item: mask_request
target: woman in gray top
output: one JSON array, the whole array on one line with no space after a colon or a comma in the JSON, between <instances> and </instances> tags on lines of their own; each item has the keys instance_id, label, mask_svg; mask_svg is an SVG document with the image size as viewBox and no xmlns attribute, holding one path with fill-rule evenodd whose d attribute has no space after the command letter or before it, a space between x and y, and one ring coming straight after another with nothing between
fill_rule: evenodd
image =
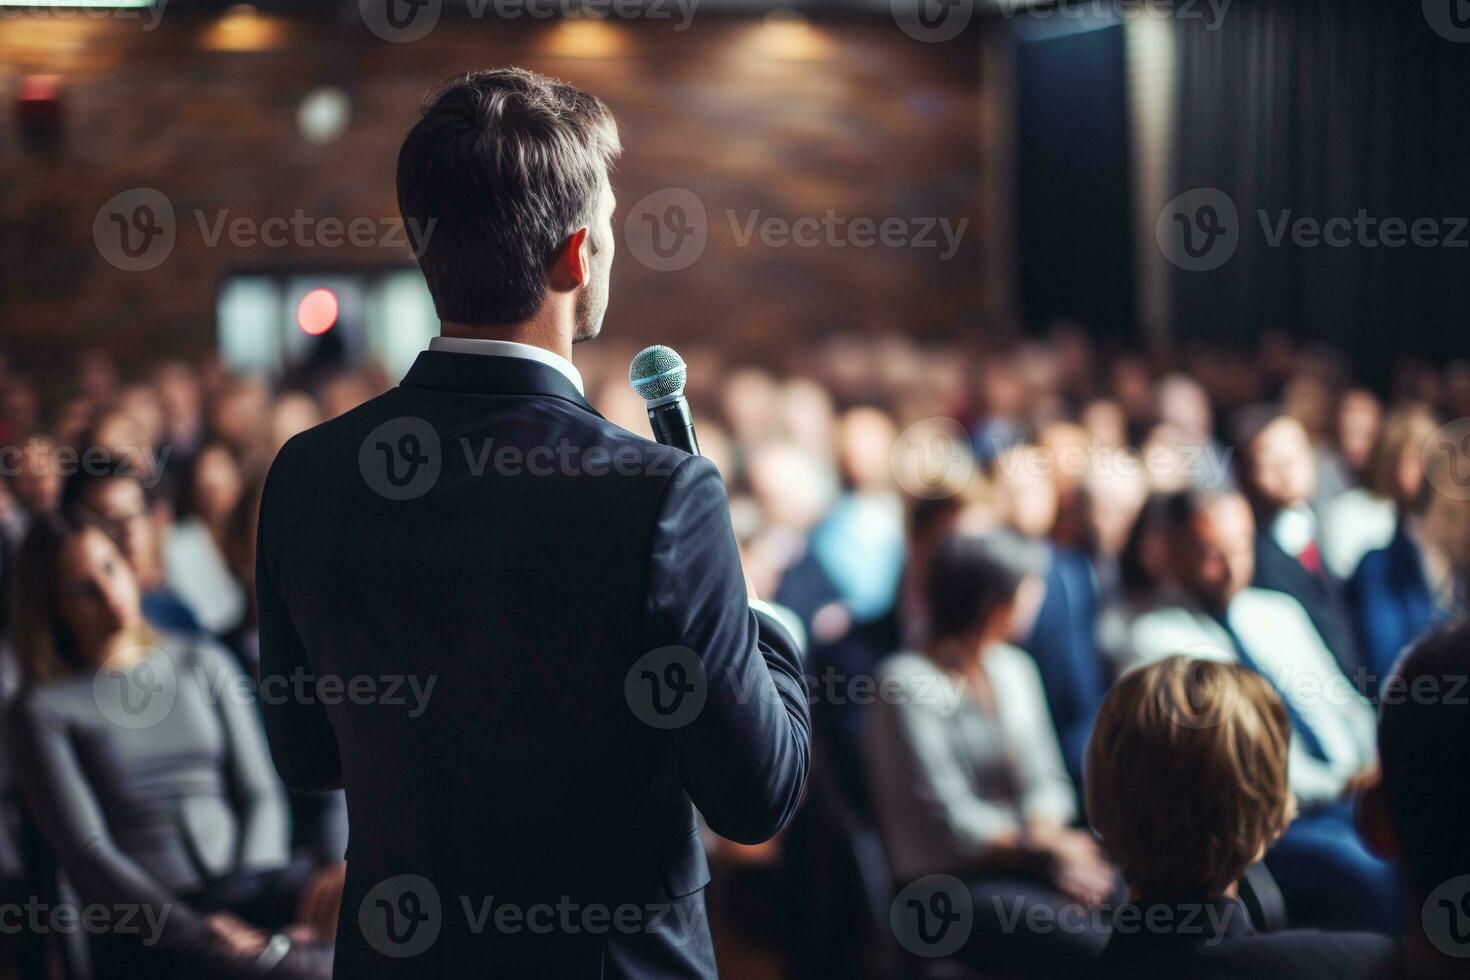
<instances>
[{"instance_id":1,"label":"woman in gray top","mask_svg":"<svg viewBox=\"0 0 1470 980\"><path fill-rule=\"evenodd\" d=\"M111 538L96 524L49 517L38 519L21 549L12 588L12 638L26 679L10 723L20 785L32 817L53 848L86 909L106 909L106 921L90 929L97 976L283 976L312 976L301 953L288 957L292 939L262 930L290 925L304 895L316 906L327 878L288 864L288 828L284 798L270 761L250 686L231 657L211 643L155 634L142 620L138 583ZM299 926L290 935L301 942L317 934Z\"/></svg>"},{"instance_id":2,"label":"woman in gray top","mask_svg":"<svg viewBox=\"0 0 1470 980\"><path fill-rule=\"evenodd\" d=\"M932 560L924 588L929 638L922 651L897 653L880 665L879 691L864 734L870 787L893 872L903 889L894 911L899 938L915 953L954 953L980 969L1043 973L1084 963L1101 952L1107 932L1089 912L1115 889L1115 875L1090 835L1069 825L1077 818L1075 791L1065 769L1037 669L1029 655L1008 642L1027 631L1041 603L1043 558L1012 532L998 531L982 536L954 535L943 543ZM936 927L949 918L965 934L961 944ZM912 911L916 922L899 921Z\"/></svg>"}]
</instances>

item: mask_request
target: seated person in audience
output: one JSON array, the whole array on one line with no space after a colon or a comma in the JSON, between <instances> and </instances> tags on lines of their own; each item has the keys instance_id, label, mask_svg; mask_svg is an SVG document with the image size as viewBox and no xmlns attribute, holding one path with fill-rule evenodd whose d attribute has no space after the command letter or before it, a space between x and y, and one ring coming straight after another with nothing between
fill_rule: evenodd
<instances>
[{"instance_id":1,"label":"seated person in audience","mask_svg":"<svg viewBox=\"0 0 1470 980\"><path fill-rule=\"evenodd\" d=\"M90 459L67 478L62 490L62 509L74 518L86 516L105 526L117 541L142 590L142 611L148 623L158 629L186 633L200 633L200 626L192 611L164 580L160 538L141 478L132 464L122 458L107 455Z\"/></svg>"},{"instance_id":2,"label":"seated person in audience","mask_svg":"<svg viewBox=\"0 0 1470 980\"><path fill-rule=\"evenodd\" d=\"M1311 503L1317 491L1316 453L1303 424L1269 406L1245 410L1235 422L1235 440L1243 487L1255 510L1255 586L1285 593L1298 601L1342 670L1351 676L1362 664L1351 616L1343 594L1343 585L1325 565L1321 524Z\"/></svg>"},{"instance_id":3,"label":"seated person in audience","mask_svg":"<svg viewBox=\"0 0 1470 980\"><path fill-rule=\"evenodd\" d=\"M865 746L872 797L895 877L901 886L932 874L952 875L965 881L972 893L975 921L969 941L958 955L981 969L1048 972L1081 964L1098 954L1107 936L1094 923L1075 930L1017 928L1008 915L1039 907L1053 916L1065 906L1096 905L1112 894L1116 878L1089 834L1069 827L1077 816L1074 787L1067 776L1034 662L1010 641L1028 628L1039 604L1044 558L1034 546L1006 530L983 536L952 536L934 554L926 579L928 641L921 651L896 653L880 664L878 695L870 709Z\"/></svg>"},{"instance_id":4,"label":"seated person in audience","mask_svg":"<svg viewBox=\"0 0 1470 980\"><path fill-rule=\"evenodd\" d=\"M1365 555L1350 583L1350 594L1356 611L1373 692L1390 672L1399 654L1434 625L1464 616L1464 574L1470 563L1469 503L1437 490L1435 485L1450 477L1450 468L1470 465L1459 448L1441 446L1425 454L1434 478L1420 480L1416 498L1401 509L1397 529L1388 546ZM1417 448L1410 466L1425 466Z\"/></svg>"},{"instance_id":5,"label":"seated person in audience","mask_svg":"<svg viewBox=\"0 0 1470 980\"><path fill-rule=\"evenodd\" d=\"M1023 445L1002 454L993 463L999 513L1009 526L1044 549L1044 595L1042 608L1020 644L1035 660L1070 778L1080 783L1085 743L1106 686L1096 640L1099 598L1093 566L1085 552L1057 543L1052 536L1058 516L1059 500L1056 479L1057 459L1038 447Z\"/></svg>"},{"instance_id":6,"label":"seated person in audience","mask_svg":"<svg viewBox=\"0 0 1470 980\"><path fill-rule=\"evenodd\" d=\"M1422 403L1412 402L1390 411L1379 430L1362 471L1362 482L1324 504L1321 511L1325 551L1323 556L1330 571L1341 580L1349 579L1366 553L1389 546L1400 514L1417 500L1423 479L1421 452L1440 422L1432 410Z\"/></svg>"},{"instance_id":7,"label":"seated person in audience","mask_svg":"<svg viewBox=\"0 0 1470 980\"><path fill-rule=\"evenodd\" d=\"M1303 814L1266 858L1280 885L1294 924L1389 931L1396 927L1395 880L1392 868L1369 853L1353 830L1349 795L1374 767L1372 708L1341 671L1299 604L1283 593L1249 586L1254 556L1251 511L1241 495L1217 491L1186 491L1168 499L1164 517L1171 583L1163 588L1157 607L1136 617L1130 629L1131 662L1153 662L1173 654L1240 663L1259 673L1282 697L1292 725L1290 782Z\"/></svg>"},{"instance_id":8,"label":"seated person in audience","mask_svg":"<svg viewBox=\"0 0 1470 980\"><path fill-rule=\"evenodd\" d=\"M191 638L153 633L142 618L137 580L112 540L98 525L48 515L37 519L21 549L12 588L12 637L24 674L23 689L10 714L10 734L24 801L83 903L138 910L139 932L103 932L93 937L94 975L100 980L114 977L321 976L319 941L331 935L342 884L341 867L288 866L286 811L252 698L232 657L211 644Z\"/></svg>"},{"instance_id":9,"label":"seated person in audience","mask_svg":"<svg viewBox=\"0 0 1470 980\"><path fill-rule=\"evenodd\" d=\"M1470 711L1465 700L1470 669L1470 625L1461 624L1436 631L1408 651L1385 683L1377 730L1382 776L1363 791L1358 810L1359 826L1372 849L1399 864L1405 877L1404 938L1400 964L1387 976L1433 980L1470 975L1470 835L1466 829L1470 808Z\"/></svg>"},{"instance_id":10,"label":"seated person in audience","mask_svg":"<svg viewBox=\"0 0 1470 980\"><path fill-rule=\"evenodd\" d=\"M1111 940L1089 977L1320 977L1347 980L1371 977L1392 959L1393 943L1384 936L1294 930L1258 936L1239 897L1239 880L1284 833L1296 809L1288 784L1289 719L1279 698L1259 675L1240 665L1174 656L1137 668L1120 678L1106 698L1088 750L1086 786L1088 816L1127 882L1130 903L1115 911Z\"/></svg>"}]
</instances>

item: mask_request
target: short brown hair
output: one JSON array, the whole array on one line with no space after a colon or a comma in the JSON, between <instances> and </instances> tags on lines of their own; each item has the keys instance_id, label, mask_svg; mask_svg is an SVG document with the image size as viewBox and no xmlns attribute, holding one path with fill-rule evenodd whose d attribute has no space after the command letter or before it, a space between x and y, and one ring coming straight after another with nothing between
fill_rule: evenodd
<instances>
[{"instance_id":1,"label":"short brown hair","mask_svg":"<svg viewBox=\"0 0 1470 980\"><path fill-rule=\"evenodd\" d=\"M1290 725L1284 705L1262 678L1240 665L1173 656L1124 674L1105 699L1087 750L1085 783L1089 818L1136 895L1150 901L1208 900L1219 896L1282 835L1295 809L1287 780Z\"/></svg>"},{"instance_id":2,"label":"short brown hair","mask_svg":"<svg viewBox=\"0 0 1470 980\"><path fill-rule=\"evenodd\" d=\"M621 149L615 120L600 99L565 83L517 67L464 73L446 83L425 99L421 118L404 140L397 161L397 191L400 210L439 317L479 327L518 322L533 316L544 298L547 266L570 234L591 221L607 170Z\"/></svg>"}]
</instances>

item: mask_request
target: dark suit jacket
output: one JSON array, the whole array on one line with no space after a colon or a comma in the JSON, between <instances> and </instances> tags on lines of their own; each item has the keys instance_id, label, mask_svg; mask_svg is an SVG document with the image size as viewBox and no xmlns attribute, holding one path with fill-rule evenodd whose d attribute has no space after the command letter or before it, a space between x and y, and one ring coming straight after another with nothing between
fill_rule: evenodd
<instances>
[{"instance_id":1,"label":"dark suit jacket","mask_svg":"<svg viewBox=\"0 0 1470 980\"><path fill-rule=\"evenodd\" d=\"M399 387L286 443L272 467L262 502L257 573L264 713L274 758L286 783L301 790L345 786L350 824L347 883L337 938L338 977L713 977L716 971L701 891L709 877L691 800L717 833L744 843L768 839L788 822L801 799L808 766L809 721L797 650L776 621L749 608L720 475L708 461L643 440L601 418L562 375L525 359L428 351L421 354Z\"/></svg>"},{"instance_id":2,"label":"dark suit jacket","mask_svg":"<svg viewBox=\"0 0 1470 980\"><path fill-rule=\"evenodd\" d=\"M1090 560L1084 553L1048 542L1049 562L1045 577L1045 597L1029 635L1022 645L1034 658L1040 672L1050 714L1062 748L1064 759L1075 786L1081 787L1084 751L1106 688L1096 642L1098 607L1098 588Z\"/></svg>"},{"instance_id":3,"label":"dark suit jacket","mask_svg":"<svg viewBox=\"0 0 1470 980\"><path fill-rule=\"evenodd\" d=\"M1241 902L1221 901L1180 906L1160 905L1124 906L1116 913L1112 936L1098 962L1079 975L1094 980L1176 980L1254 980L1258 978L1321 978L1327 980L1364 980L1377 977L1393 963L1397 951L1388 937L1365 933L1331 933L1312 930L1290 930L1273 933L1256 933ZM1125 920L1124 909L1137 914ZM1149 922L1161 924L1150 929Z\"/></svg>"},{"instance_id":4,"label":"dark suit jacket","mask_svg":"<svg viewBox=\"0 0 1470 980\"><path fill-rule=\"evenodd\" d=\"M1255 548L1256 564L1253 584L1258 587L1286 593L1300 602L1328 648L1346 675L1351 678L1362 664L1351 611L1345 602L1342 584L1326 573L1319 575L1310 571L1293 556L1286 553L1270 534L1268 518L1258 519Z\"/></svg>"},{"instance_id":5,"label":"dark suit jacket","mask_svg":"<svg viewBox=\"0 0 1470 980\"><path fill-rule=\"evenodd\" d=\"M1400 524L1388 547L1365 554L1349 584L1349 595L1355 609L1367 666L1379 682L1387 676L1399 654L1411 643L1425 633L1437 619L1445 615L1438 607L1424 574L1423 560L1418 546Z\"/></svg>"}]
</instances>

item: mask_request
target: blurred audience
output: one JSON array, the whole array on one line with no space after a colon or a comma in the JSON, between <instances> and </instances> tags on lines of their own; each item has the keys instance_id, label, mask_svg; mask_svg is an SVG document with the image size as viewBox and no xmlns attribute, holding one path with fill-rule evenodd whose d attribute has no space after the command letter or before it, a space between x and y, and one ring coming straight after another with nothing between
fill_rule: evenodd
<instances>
[{"instance_id":1,"label":"blurred audience","mask_svg":"<svg viewBox=\"0 0 1470 980\"><path fill-rule=\"evenodd\" d=\"M103 526L55 515L38 516L17 559L10 635L22 670L22 689L9 716L17 778L36 824L54 850L82 901L113 910L136 909L152 927L130 936L121 929L100 931L91 938L94 977L323 976L320 957L290 956L295 944L320 946L334 934L331 893L340 896L340 870L290 863L286 810L253 703L238 696L239 668L214 644L154 632L143 618L139 582ZM317 911L315 923L297 918L308 907Z\"/></svg>"},{"instance_id":2,"label":"blurred audience","mask_svg":"<svg viewBox=\"0 0 1470 980\"><path fill-rule=\"evenodd\" d=\"M1396 918L1392 870L1367 852L1352 830L1350 793L1374 767L1372 707L1340 669L1299 603L1284 593L1251 586L1256 552L1252 512L1242 495L1228 491L1196 490L1173 495L1167 502L1164 515L1169 578L1155 607L1136 616L1131 628L1131 651L1136 662L1155 662L1173 654L1238 663L1259 674L1280 698L1292 723L1290 785L1303 813L1266 860L1301 925L1390 930Z\"/></svg>"},{"instance_id":3,"label":"blurred audience","mask_svg":"<svg viewBox=\"0 0 1470 980\"><path fill-rule=\"evenodd\" d=\"M701 441L728 483L733 523L752 584L793 612L806 632L818 760L850 815L881 828L886 872L900 884L933 872L963 877L986 910L997 893L1044 905L1107 899L1112 872L1079 823L1079 787L1098 712L1120 671L1181 653L1259 675L1289 725L1287 781L1302 811L1265 854L1295 926L1400 929L1396 873L1368 850L1351 822L1351 796L1375 775L1372 709L1400 652L1464 614L1470 558L1470 457L1437 427L1470 411L1470 365L1403 360L1384 394L1356 386L1341 356L1270 329L1254 350L1197 344L1156 359L1096 345L1078 324L1060 324L1037 340L987 336L929 346L897 336L834 335L770 360L739 361L706 344L686 350ZM357 406L392 383L375 364L270 379L235 375L216 359L114 362L104 351L82 351L70 373L22 374L13 359L0 361L0 578L20 619L0 624L0 713L16 705L0 756L0 873L15 878L19 813L65 832L78 784L102 807L145 797L187 769L165 754L150 780L117 760L101 783L63 781L64 764L15 765L21 752L92 750L52 740L32 722L61 710L96 661L72 658L63 678L32 677L38 609L79 606L85 597L45 596L63 564L102 590L119 563L138 601L90 597L98 622L122 622L171 656L193 658L221 676L253 672L258 654L251 595L259 483L276 449L294 433ZM231 914L190 934L224 971L269 930L289 928L303 910L204 893L196 878L127 851L136 837L109 843L134 864L132 883L194 902L195 919ZM229 867L231 882L257 870L337 867L346 836L341 794L285 796L268 763L269 868ZM1004 936L982 920L964 959L1001 956L1023 974L1085 960L1103 947L1106 929L1079 936ZM646 414L624 379L633 346L612 337L577 349L577 365L603 413L647 436ZM842 850L851 826L820 811L806 846L747 853L711 839L713 854L789 863L809 894L829 886L822 848ZM870 696L882 677L907 691L921 674L946 679L954 710ZM227 778L204 725L177 732L214 795ZM235 801L189 832L217 847L247 819ZM1182 779L1157 783L1159 813L1185 813L1198 796ZM101 871L74 863L64 873L89 888Z\"/></svg>"},{"instance_id":4,"label":"blurred audience","mask_svg":"<svg viewBox=\"0 0 1470 980\"><path fill-rule=\"evenodd\" d=\"M1068 904L1099 905L1113 892L1114 876L1089 835L1070 826L1077 817L1074 793L1048 713L1040 675L1031 659L1012 643L1027 632L1041 605L1045 556L1039 547L1007 530L980 536L954 535L941 544L928 568L925 592L929 630L925 647L886 658L879 670L880 697L873 703L865 744L874 803L895 875L901 885L937 873L964 878L972 893L976 924L963 958L978 968L1037 971L1062 969L1095 957L1106 937L1099 929L1035 933L1005 927L1001 908L1024 915L1036 908L1055 914Z\"/></svg>"},{"instance_id":5,"label":"blurred audience","mask_svg":"<svg viewBox=\"0 0 1470 980\"><path fill-rule=\"evenodd\" d=\"M1362 664L1341 584L1327 567L1321 524L1314 505L1317 490L1317 455L1305 425L1275 406L1257 406L1242 412L1236 420L1235 442L1241 454L1238 458L1244 488L1255 510L1255 586L1287 594L1299 602L1342 669L1351 674Z\"/></svg>"}]
</instances>

